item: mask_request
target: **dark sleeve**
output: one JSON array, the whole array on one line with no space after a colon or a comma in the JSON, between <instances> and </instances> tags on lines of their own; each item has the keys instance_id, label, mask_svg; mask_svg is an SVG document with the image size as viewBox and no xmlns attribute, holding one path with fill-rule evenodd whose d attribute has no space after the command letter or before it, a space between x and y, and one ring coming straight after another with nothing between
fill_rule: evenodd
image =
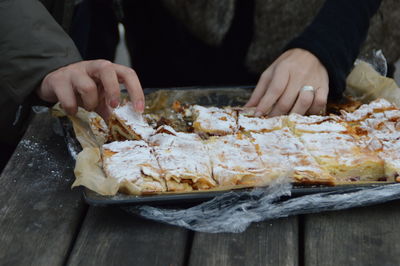
<instances>
[{"instance_id":1,"label":"dark sleeve","mask_svg":"<svg viewBox=\"0 0 400 266\"><path fill-rule=\"evenodd\" d=\"M37 0L0 0L0 86L3 90L1 94L5 93L15 102L20 103L24 102L28 96L31 97L32 91L38 87L45 76L49 73L61 67L82 60L73 42L60 26L56 22L43 5Z\"/></svg>"},{"instance_id":2,"label":"dark sleeve","mask_svg":"<svg viewBox=\"0 0 400 266\"><path fill-rule=\"evenodd\" d=\"M369 26L370 19L380 7L381 0L327 0L313 21L300 36L291 41L285 49L300 48L307 50L315 55L327 69L329 76L330 98L340 98L345 88L345 80L353 65L353 63L359 53L361 45L366 38Z\"/></svg>"}]
</instances>

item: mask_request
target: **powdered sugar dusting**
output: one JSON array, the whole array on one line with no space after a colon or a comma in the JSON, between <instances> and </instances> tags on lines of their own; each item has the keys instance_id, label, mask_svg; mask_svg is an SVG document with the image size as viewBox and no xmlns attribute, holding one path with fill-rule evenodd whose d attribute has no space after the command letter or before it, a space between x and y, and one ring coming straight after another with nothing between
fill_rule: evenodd
<instances>
[{"instance_id":1,"label":"powdered sugar dusting","mask_svg":"<svg viewBox=\"0 0 400 266\"><path fill-rule=\"evenodd\" d=\"M190 179L195 183L200 179L206 179L206 182L215 185L215 183L212 177L210 160L208 156L207 151L199 136L195 134L184 133L180 133L176 136L162 133L163 134L157 134L153 136L149 140L154 149L156 157L167 180L173 179L179 182L183 179Z\"/></svg>"},{"instance_id":2,"label":"powdered sugar dusting","mask_svg":"<svg viewBox=\"0 0 400 266\"><path fill-rule=\"evenodd\" d=\"M352 113L342 112L343 116L345 120L349 122L358 121L362 120L366 118L377 111L383 112L381 111L388 108L392 108L395 106L392 104L384 99L378 99L374 101L373 101L368 104L364 104L360 106L357 110Z\"/></svg>"},{"instance_id":3,"label":"powdered sugar dusting","mask_svg":"<svg viewBox=\"0 0 400 266\"><path fill-rule=\"evenodd\" d=\"M138 187L145 191L147 190L154 191L165 191L165 188L162 183L161 172L155 157L151 154L151 150L147 143L143 141L123 141L121 142L111 142L113 143L103 145L103 150L108 150L114 152L115 154L108 156L103 153L104 169L109 177L117 179L119 182L126 181L130 181ZM150 177L154 180L145 180L144 177Z\"/></svg>"},{"instance_id":4,"label":"powdered sugar dusting","mask_svg":"<svg viewBox=\"0 0 400 266\"><path fill-rule=\"evenodd\" d=\"M206 144L211 158L213 169L214 178L218 181L220 185L235 185L239 184L250 185L255 185L264 183L263 176L265 169L263 164L257 154L255 147L248 138L243 136L239 137L235 135L229 135L212 139ZM247 181L242 179L246 177Z\"/></svg>"},{"instance_id":5,"label":"powdered sugar dusting","mask_svg":"<svg viewBox=\"0 0 400 266\"><path fill-rule=\"evenodd\" d=\"M270 131L282 128L283 126L283 116L279 116L270 118L266 118L252 117L239 112L238 123L238 125L241 130L248 131L257 132L266 131Z\"/></svg>"},{"instance_id":6,"label":"powdered sugar dusting","mask_svg":"<svg viewBox=\"0 0 400 266\"><path fill-rule=\"evenodd\" d=\"M133 110L131 103L128 103L115 109L114 110L115 115L120 119L123 120L126 125L130 127L132 131L133 131L143 139L148 139L155 132L153 128L145 121L141 113L135 112Z\"/></svg>"},{"instance_id":7,"label":"powdered sugar dusting","mask_svg":"<svg viewBox=\"0 0 400 266\"><path fill-rule=\"evenodd\" d=\"M194 126L197 131L202 132L213 134L231 134L236 132L237 128L236 119L236 115L234 111L230 109L223 109L215 107L207 107L209 108L197 105L192 106L192 111L196 116L194 123Z\"/></svg>"}]
</instances>

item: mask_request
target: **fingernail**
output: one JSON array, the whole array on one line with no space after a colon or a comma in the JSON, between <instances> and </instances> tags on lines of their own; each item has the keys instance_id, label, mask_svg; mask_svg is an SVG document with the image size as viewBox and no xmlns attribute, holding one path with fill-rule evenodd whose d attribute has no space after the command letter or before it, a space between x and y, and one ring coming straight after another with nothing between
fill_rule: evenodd
<instances>
[{"instance_id":1,"label":"fingernail","mask_svg":"<svg viewBox=\"0 0 400 266\"><path fill-rule=\"evenodd\" d=\"M254 116L258 117L262 116L262 112L258 111L257 110L254 114Z\"/></svg>"},{"instance_id":2,"label":"fingernail","mask_svg":"<svg viewBox=\"0 0 400 266\"><path fill-rule=\"evenodd\" d=\"M120 100L119 102L119 98L115 98L110 101L110 105L112 108L116 108L119 104Z\"/></svg>"},{"instance_id":3,"label":"fingernail","mask_svg":"<svg viewBox=\"0 0 400 266\"><path fill-rule=\"evenodd\" d=\"M141 100L137 101L136 100L134 107L135 107L135 111L138 112L143 112L144 110L144 102Z\"/></svg>"}]
</instances>

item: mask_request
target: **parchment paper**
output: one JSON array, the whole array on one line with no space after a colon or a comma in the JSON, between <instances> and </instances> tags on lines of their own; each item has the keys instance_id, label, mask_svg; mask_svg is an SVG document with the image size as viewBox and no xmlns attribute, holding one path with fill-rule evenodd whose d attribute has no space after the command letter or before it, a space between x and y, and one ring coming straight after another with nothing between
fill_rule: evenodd
<instances>
[{"instance_id":1,"label":"parchment paper","mask_svg":"<svg viewBox=\"0 0 400 266\"><path fill-rule=\"evenodd\" d=\"M77 116L67 116L72 122L75 134L83 149L77 156L75 169L74 171L76 179L71 187L84 186L102 195L115 195L121 186L115 180L107 178L102 169L100 148L105 141L100 138L96 137L89 125L89 113L80 107ZM182 103L208 105L217 102L219 106L234 106L243 105L251 95L251 90L241 88L223 89L204 89L199 88L173 91L167 90L160 90L146 95L146 112L156 112L163 108L171 106L174 101L178 100ZM377 98L384 98L400 107L400 90L394 80L381 76L370 64L363 62L359 62L355 67L348 77L347 82L348 87L344 94L353 97L364 102L368 102ZM65 112L57 104L52 110L54 115L59 116L66 116Z\"/></svg>"}]
</instances>

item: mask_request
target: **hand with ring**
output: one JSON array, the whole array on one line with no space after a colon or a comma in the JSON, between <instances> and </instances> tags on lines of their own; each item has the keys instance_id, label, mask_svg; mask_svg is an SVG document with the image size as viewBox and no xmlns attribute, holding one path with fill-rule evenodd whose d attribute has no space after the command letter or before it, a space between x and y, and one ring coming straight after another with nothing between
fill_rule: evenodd
<instances>
[{"instance_id":1,"label":"hand with ring","mask_svg":"<svg viewBox=\"0 0 400 266\"><path fill-rule=\"evenodd\" d=\"M327 71L318 59L311 53L302 49L297 48L286 51L276 61L263 72L251 97L245 106L250 107L256 107L255 116L265 115L272 116L282 115L290 113L307 114L320 114L324 112L327 101L329 89L329 79Z\"/></svg>"}]
</instances>

